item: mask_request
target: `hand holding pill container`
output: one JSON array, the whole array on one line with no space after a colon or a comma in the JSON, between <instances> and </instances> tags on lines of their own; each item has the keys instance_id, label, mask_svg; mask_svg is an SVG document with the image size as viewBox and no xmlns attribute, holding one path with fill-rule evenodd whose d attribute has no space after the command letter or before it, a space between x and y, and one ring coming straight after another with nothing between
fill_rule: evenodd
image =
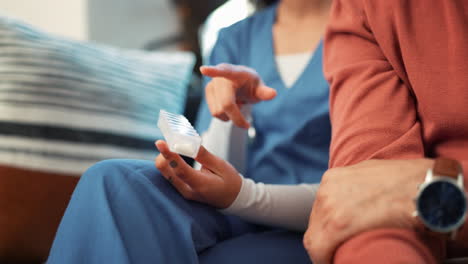
<instances>
[{"instance_id":1,"label":"hand holding pill container","mask_svg":"<svg viewBox=\"0 0 468 264\"><path fill-rule=\"evenodd\" d=\"M160 110L159 117L157 125L161 131L169 147L170 151L189 157L194 158L197 156L200 146L202 141L200 136L194 128L187 119L187 118L181 115L170 113L164 110Z\"/></svg>"}]
</instances>

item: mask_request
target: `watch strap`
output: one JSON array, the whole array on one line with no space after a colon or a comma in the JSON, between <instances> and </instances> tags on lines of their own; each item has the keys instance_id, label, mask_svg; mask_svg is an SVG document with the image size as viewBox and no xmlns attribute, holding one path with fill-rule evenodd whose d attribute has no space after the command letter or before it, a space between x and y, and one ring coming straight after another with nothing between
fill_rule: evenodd
<instances>
[{"instance_id":1,"label":"watch strap","mask_svg":"<svg viewBox=\"0 0 468 264\"><path fill-rule=\"evenodd\" d=\"M443 158L437 158L435 161L433 169L433 174L434 174L438 176L444 176L452 178L456 180L461 173L462 171L461 166L459 162L453 159Z\"/></svg>"}]
</instances>

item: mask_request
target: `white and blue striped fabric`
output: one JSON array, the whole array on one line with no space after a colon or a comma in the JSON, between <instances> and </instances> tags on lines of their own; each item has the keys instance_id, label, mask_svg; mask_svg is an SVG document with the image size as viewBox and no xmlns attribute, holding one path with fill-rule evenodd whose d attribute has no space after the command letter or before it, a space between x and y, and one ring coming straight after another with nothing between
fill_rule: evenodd
<instances>
[{"instance_id":1,"label":"white and blue striped fabric","mask_svg":"<svg viewBox=\"0 0 468 264\"><path fill-rule=\"evenodd\" d=\"M131 51L73 41L48 34L35 29L28 25L10 18L0 17L0 164L36 170L79 175L91 165L100 160L112 158L153 159L156 154L154 141L163 137L156 125L160 108L178 114L183 112L187 90L194 63L194 57L191 53L181 52L158 52Z\"/></svg>"}]
</instances>

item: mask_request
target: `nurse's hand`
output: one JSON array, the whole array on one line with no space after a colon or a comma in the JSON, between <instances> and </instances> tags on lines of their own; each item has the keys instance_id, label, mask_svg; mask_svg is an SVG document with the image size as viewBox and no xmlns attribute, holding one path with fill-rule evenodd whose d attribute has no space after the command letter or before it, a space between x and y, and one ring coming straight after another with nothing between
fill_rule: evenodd
<instances>
[{"instance_id":1,"label":"nurse's hand","mask_svg":"<svg viewBox=\"0 0 468 264\"><path fill-rule=\"evenodd\" d=\"M247 103L256 103L260 101L273 99L276 95L276 90L265 85L255 70L245 66L228 64L220 64L215 66L203 66L199 69L203 75L214 78L207 84L205 90L207 103L212 115L224 121L232 120L235 125L244 128L248 128L249 124L246 119L242 114L240 110L240 105Z\"/></svg>"},{"instance_id":2,"label":"nurse's hand","mask_svg":"<svg viewBox=\"0 0 468 264\"><path fill-rule=\"evenodd\" d=\"M157 140L156 146L160 153L155 160L155 165L162 174L181 194L184 198L211 205L218 208L223 209L229 207L234 201L240 191L242 183L242 179L236 169L227 162L215 156L209 152L201 145L198 156L194 159L202 165L201 171L194 169L190 166L177 154L170 151L168 145L163 140Z\"/></svg>"}]
</instances>

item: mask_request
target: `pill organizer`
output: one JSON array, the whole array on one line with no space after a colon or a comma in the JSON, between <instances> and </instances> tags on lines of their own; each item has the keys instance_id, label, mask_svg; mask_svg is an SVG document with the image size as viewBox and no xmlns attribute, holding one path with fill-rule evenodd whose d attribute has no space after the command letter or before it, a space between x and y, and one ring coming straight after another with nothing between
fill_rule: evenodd
<instances>
[{"instance_id":1,"label":"pill organizer","mask_svg":"<svg viewBox=\"0 0 468 264\"><path fill-rule=\"evenodd\" d=\"M169 147L170 151L186 156L193 158L197 156L202 141L200 136L194 128L190 123L185 116L176 114L170 113L164 110L160 110L158 121L157 125L161 131Z\"/></svg>"}]
</instances>

